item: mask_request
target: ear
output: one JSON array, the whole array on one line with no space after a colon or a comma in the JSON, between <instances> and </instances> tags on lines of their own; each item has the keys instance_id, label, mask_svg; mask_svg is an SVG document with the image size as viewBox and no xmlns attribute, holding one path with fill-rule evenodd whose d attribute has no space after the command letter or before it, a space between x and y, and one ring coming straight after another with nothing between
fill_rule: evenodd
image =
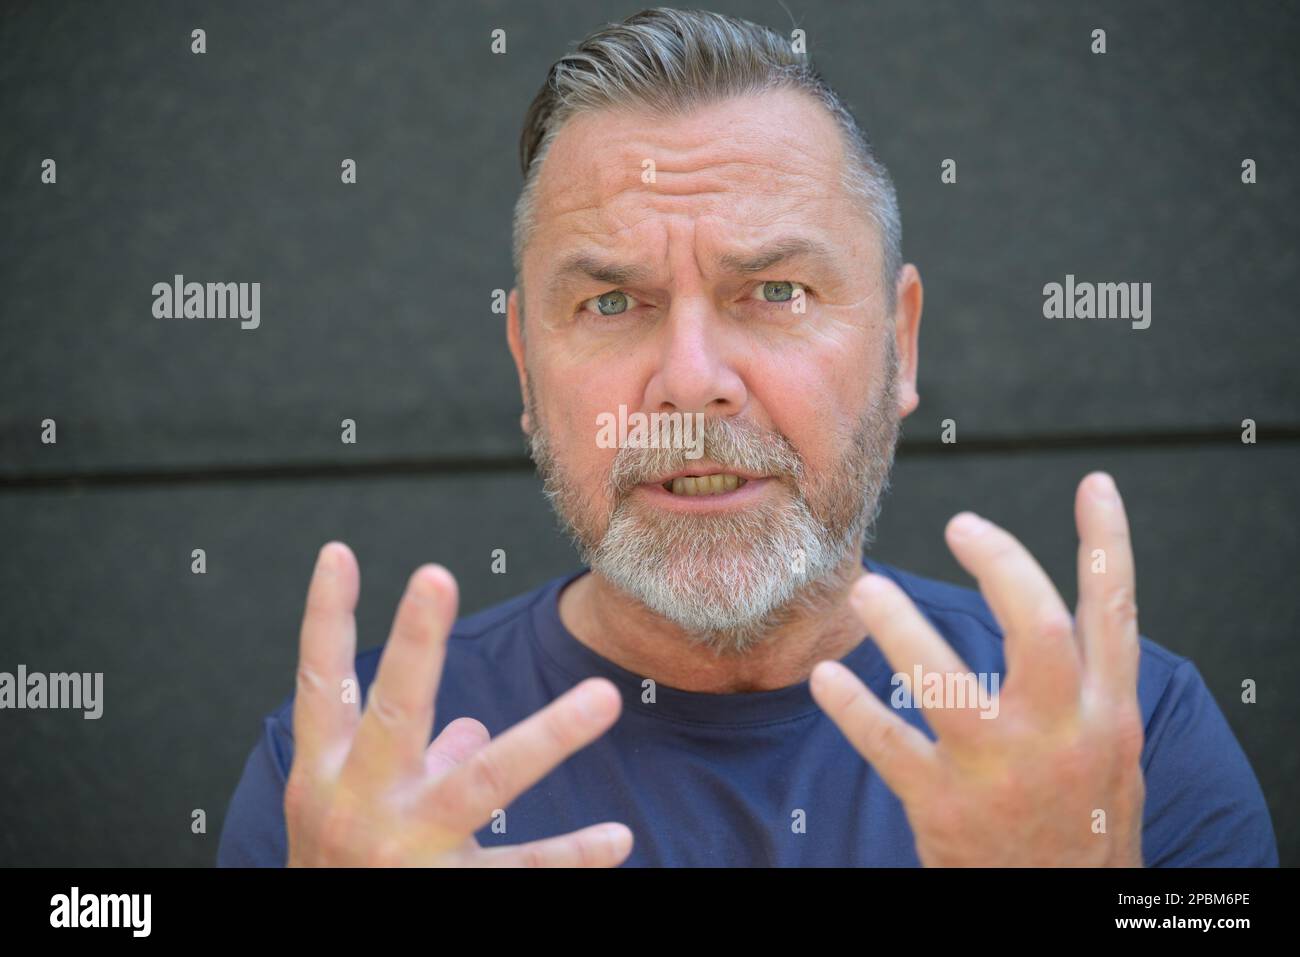
<instances>
[{"instance_id":1,"label":"ear","mask_svg":"<svg viewBox=\"0 0 1300 957\"><path fill-rule=\"evenodd\" d=\"M517 370L524 410L520 418L521 428L525 435L531 435L532 427L527 410L527 373L525 363L523 335L521 325L522 318L519 300L519 291L516 286L509 293L507 305L507 335L509 348Z\"/></svg>"},{"instance_id":2,"label":"ear","mask_svg":"<svg viewBox=\"0 0 1300 957\"><path fill-rule=\"evenodd\" d=\"M919 331L923 300L923 291L919 273L915 266L909 263L903 266L899 274L894 332L898 364L897 381L898 410L900 418L905 417L917 408L919 401L917 382L919 359Z\"/></svg>"}]
</instances>

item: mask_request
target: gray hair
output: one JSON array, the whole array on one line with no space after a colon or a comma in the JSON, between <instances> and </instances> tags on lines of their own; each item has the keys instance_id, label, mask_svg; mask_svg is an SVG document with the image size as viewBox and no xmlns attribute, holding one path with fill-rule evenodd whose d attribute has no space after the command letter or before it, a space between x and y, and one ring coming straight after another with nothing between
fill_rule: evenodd
<instances>
[{"instance_id":1,"label":"gray hair","mask_svg":"<svg viewBox=\"0 0 1300 957\"><path fill-rule=\"evenodd\" d=\"M883 277L889 315L896 307L896 280L902 264L900 215L893 181L846 105L813 67L808 53L795 53L789 40L769 28L714 12L660 8L642 10L620 23L608 23L584 39L575 51L556 60L527 112L520 141L520 160L524 183L513 214L513 260L516 282L522 293L522 254L535 229L535 197L540 169L552 143L567 120L577 113L617 107L642 107L665 117L685 114L693 108L731 96L793 88L811 95L829 111L845 137L847 159L841 185L863 205L866 215L878 228L883 247Z\"/></svg>"}]
</instances>

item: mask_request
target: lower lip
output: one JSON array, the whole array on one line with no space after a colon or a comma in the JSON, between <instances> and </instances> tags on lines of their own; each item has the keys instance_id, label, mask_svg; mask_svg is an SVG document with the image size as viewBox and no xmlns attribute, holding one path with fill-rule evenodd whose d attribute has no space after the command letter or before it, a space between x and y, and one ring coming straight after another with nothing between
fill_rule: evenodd
<instances>
[{"instance_id":1,"label":"lower lip","mask_svg":"<svg viewBox=\"0 0 1300 957\"><path fill-rule=\"evenodd\" d=\"M711 494L690 496L671 493L658 483L649 483L638 486L638 490L656 506L685 513L714 511L744 507L759 499L774 481L770 478L747 479L744 484L733 490Z\"/></svg>"}]
</instances>

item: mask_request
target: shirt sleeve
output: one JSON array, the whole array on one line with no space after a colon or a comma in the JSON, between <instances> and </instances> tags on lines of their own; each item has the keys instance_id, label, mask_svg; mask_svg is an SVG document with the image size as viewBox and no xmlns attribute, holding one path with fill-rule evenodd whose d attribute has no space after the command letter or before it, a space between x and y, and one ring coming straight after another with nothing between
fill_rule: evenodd
<instances>
[{"instance_id":1,"label":"shirt sleeve","mask_svg":"<svg viewBox=\"0 0 1300 957\"><path fill-rule=\"evenodd\" d=\"M291 734L277 712L263 719L263 732L248 758L226 814L218 847L217 867L285 867L287 860L287 838L283 808L284 791L292 750Z\"/></svg>"},{"instance_id":2,"label":"shirt sleeve","mask_svg":"<svg viewBox=\"0 0 1300 957\"><path fill-rule=\"evenodd\" d=\"M1184 659L1174 669L1147 725L1143 765L1146 788L1143 837L1143 859L1147 867L1278 867L1278 850L1269 811L1255 774L1218 705L1192 661Z\"/></svg>"}]
</instances>

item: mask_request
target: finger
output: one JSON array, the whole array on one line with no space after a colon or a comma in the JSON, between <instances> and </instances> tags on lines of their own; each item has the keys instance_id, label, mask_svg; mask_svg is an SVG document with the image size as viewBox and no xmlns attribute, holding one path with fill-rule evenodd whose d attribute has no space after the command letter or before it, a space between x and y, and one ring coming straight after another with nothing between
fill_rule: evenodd
<instances>
[{"instance_id":1,"label":"finger","mask_svg":"<svg viewBox=\"0 0 1300 957\"><path fill-rule=\"evenodd\" d=\"M359 593L359 570L353 552L339 541L326 544L319 553L308 591L300 635L298 668L293 706L294 762L300 772L314 778L335 774L345 757L359 721L360 710L355 698L344 694L349 685L355 691L356 624L354 615Z\"/></svg>"},{"instance_id":2,"label":"finger","mask_svg":"<svg viewBox=\"0 0 1300 957\"><path fill-rule=\"evenodd\" d=\"M1051 579L1025 547L1009 532L971 512L962 512L949 521L945 536L956 558L977 581L980 590L1003 629L1008 681L1041 713L1064 713L1079 703L1081 663L1073 619Z\"/></svg>"},{"instance_id":3,"label":"finger","mask_svg":"<svg viewBox=\"0 0 1300 957\"><path fill-rule=\"evenodd\" d=\"M810 688L815 701L838 726L852 745L876 770L889 788L905 803L927 788L936 758L934 744L919 730L896 715L848 669L837 661L823 661L812 670Z\"/></svg>"},{"instance_id":4,"label":"finger","mask_svg":"<svg viewBox=\"0 0 1300 957\"><path fill-rule=\"evenodd\" d=\"M469 858L470 866L497 867L592 868L615 867L622 863L632 851L633 834L626 826L616 823L605 823L582 829L562 836L530 842L519 845L483 849Z\"/></svg>"},{"instance_id":5,"label":"finger","mask_svg":"<svg viewBox=\"0 0 1300 957\"><path fill-rule=\"evenodd\" d=\"M489 732L481 722L469 717L461 717L449 723L425 750L425 765L430 778L440 777L467 760L472 754L491 740Z\"/></svg>"},{"instance_id":6,"label":"finger","mask_svg":"<svg viewBox=\"0 0 1300 957\"><path fill-rule=\"evenodd\" d=\"M971 672L953 649L944 641L898 585L885 576L870 573L861 577L850 591L850 602L895 670L896 677L909 689L911 699L915 706L923 706L922 689L914 687L914 670L920 666L923 680L940 681L945 688L954 683L947 676L967 676ZM944 701L945 707L926 709L925 718L939 736L959 740L976 733L979 722L976 709L979 701L963 702L964 708Z\"/></svg>"},{"instance_id":7,"label":"finger","mask_svg":"<svg viewBox=\"0 0 1300 957\"><path fill-rule=\"evenodd\" d=\"M493 812L504 808L556 766L603 733L615 722L622 708L621 694L607 678L588 678L544 708L509 729L429 787L428 799L423 803L433 824L455 836L471 835L491 820Z\"/></svg>"},{"instance_id":8,"label":"finger","mask_svg":"<svg viewBox=\"0 0 1300 957\"><path fill-rule=\"evenodd\" d=\"M1091 689L1113 703L1130 702L1136 695L1140 652L1135 591L1135 565L1125 510L1113 479L1105 473L1092 473L1081 482L1076 497L1076 518L1080 539L1078 576L1079 608L1085 669Z\"/></svg>"},{"instance_id":9,"label":"finger","mask_svg":"<svg viewBox=\"0 0 1300 957\"><path fill-rule=\"evenodd\" d=\"M342 775L358 793L378 793L401 779L423 777L425 770L425 752L432 732L436 694L445 657L446 643L456 616L457 587L453 576L439 565L424 565L411 576L394 618L394 622L370 689L354 742Z\"/></svg>"}]
</instances>

